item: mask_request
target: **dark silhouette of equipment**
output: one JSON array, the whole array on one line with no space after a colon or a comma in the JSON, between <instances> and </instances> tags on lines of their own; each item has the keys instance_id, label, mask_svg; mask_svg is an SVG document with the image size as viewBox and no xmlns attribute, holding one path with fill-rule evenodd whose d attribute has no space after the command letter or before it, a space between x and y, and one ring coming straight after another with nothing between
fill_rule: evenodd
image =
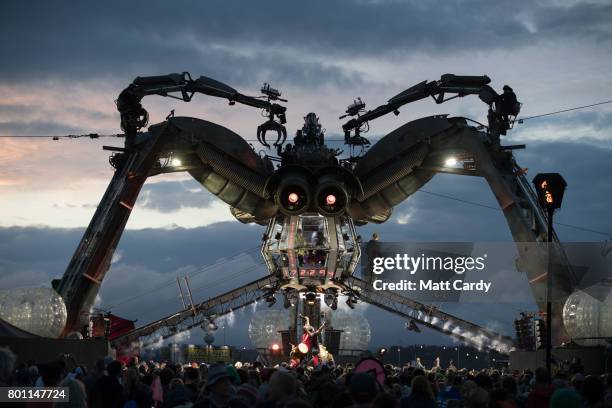
<instances>
[{"instance_id":1,"label":"dark silhouette of equipment","mask_svg":"<svg viewBox=\"0 0 612 408\"><path fill-rule=\"evenodd\" d=\"M533 321L534 327L534 331L535 349L538 350L546 347L547 343L547 331L546 324L545 320L537 319Z\"/></svg>"},{"instance_id":2,"label":"dark silhouette of equipment","mask_svg":"<svg viewBox=\"0 0 612 408\"><path fill-rule=\"evenodd\" d=\"M558 296L553 291L553 278L552 265L554 256L553 251L559 249L554 246L553 223L553 219L555 210L560 208L562 202L565 189L567 185L565 181L561 175L557 173L540 173L534 177L533 181L537 194L540 206L547 211L547 240L548 244L547 249L546 293L546 338L545 342L546 352L546 367L550 374L552 374L552 329L553 313L552 302L553 296ZM559 315L559 309L556 314Z\"/></svg>"},{"instance_id":3,"label":"dark silhouette of equipment","mask_svg":"<svg viewBox=\"0 0 612 408\"><path fill-rule=\"evenodd\" d=\"M533 350L535 346L534 331L534 322L532 316L521 312L521 317L514 321L516 340L517 347L521 350L529 351Z\"/></svg>"}]
</instances>

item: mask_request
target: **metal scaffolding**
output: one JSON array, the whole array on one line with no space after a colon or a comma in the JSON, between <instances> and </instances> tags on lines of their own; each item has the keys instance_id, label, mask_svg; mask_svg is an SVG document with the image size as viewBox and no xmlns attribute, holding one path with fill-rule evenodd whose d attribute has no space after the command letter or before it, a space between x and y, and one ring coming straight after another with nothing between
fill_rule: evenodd
<instances>
[{"instance_id":1,"label":"metal scaffolding","mask_svg":"<svg viewBox=\"0 0 612 408\"><path fill-rule=\"evenodd\" d=\"M384 310L414 321L426 327L452 337L467 345L482 349L490 349L506 354L515 346L513 340L478 325L444 312L435 307L412 300L391 291L376 291L363 280L353 277L343 279L342 284L362 301ZM196 305L188 305L183 310L139 328L113 340L113 345L118 347L136 342L146 346L202 325L219 317L263 299L266 294L276 290L281 281L273 276L267 276Z\"/></svg>"},{"instance_id":2,"label":"metal scaffolding","mask_svg":"<svg viewBox=\"0 0 612 408\"><path fill-rule=\"evenodd\" d=\"M435 307L415 301L391 291L381 290L375 290L366 282L355 277L349 277L342 282L362 301L405 318L413 320L424 326L452 337L467 345L482 349L490 349L506 354L514 347L514 341L509 337L501 335L476 324L444 312Z\"/></svg>"},{"instance_id":3,"label":"metal scaffolding","mask_svg":"<svg viewBox=\"0 0 612 408\"><path fill-rule=\"evenodd\" d=\"M144 347L161 339L165 339L186 331L211 321L217 318L258 301L262 299L267 292L274 291L278 284L278 279L273 276L267 276L195 305L189 305L183 310L131 331L113 340L113 345L117 347L135 342L141 342Z\"/></svg>"}]
</instances>

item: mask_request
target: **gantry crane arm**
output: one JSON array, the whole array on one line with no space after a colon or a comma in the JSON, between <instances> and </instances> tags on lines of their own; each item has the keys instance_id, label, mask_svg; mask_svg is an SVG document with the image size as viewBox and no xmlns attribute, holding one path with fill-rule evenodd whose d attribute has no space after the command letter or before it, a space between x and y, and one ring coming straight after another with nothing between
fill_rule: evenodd
<instances>
[{"instance_id":1,"label":"gantry crane arm","mask_svg":"<svg viewBox=\"0 0 612 408\"><path fill-rule=\"evenodd\" d=\"M148 95L157 95L175 98L189 103L196 92L211 96L227 99L231 105L237 102L249 106L266 110L272 120L276 115L282 124L286 122L285 116L286 108L276 103L257 97L248 96L240 93L235 89L221 82L205 76L194 79L187 72L156 76L138 77L126 88L120 94L116 102L121 116L121 126L128 137L135 135L148 122L148 113L142 105L141 100ZM174 95L180 92L180 96Z\"/></svg>"},{"instance_id":2,"label":"gantry crane arm","mask_svg":"<svg viewBox=\"0 0 612 408\"><path fill-rule=\"evenodd\" d=\"M488 76L463 76L451 74L446 74L436 81L423 81L405 90L389 99L386 104L377 107L359 116L356 111L350 115L356 116L345 123L342 127L348 142L352 130L356 130L356 136L361 125L392 112L397 115L400 107L406 104L430 97L439 104L458 97L463 97L467 95L478 95L481 100L489 106L489 119L490 127L494 127L496 122L501 122L502 126L499 129L500 134L504 134L509 125L507 117L519 115L520 104L511 88L505 85L503 94L498 94L489 84L491 80ZM444 98L448 94L454 94L454 96Z\"/></svg>"}]
</instances>

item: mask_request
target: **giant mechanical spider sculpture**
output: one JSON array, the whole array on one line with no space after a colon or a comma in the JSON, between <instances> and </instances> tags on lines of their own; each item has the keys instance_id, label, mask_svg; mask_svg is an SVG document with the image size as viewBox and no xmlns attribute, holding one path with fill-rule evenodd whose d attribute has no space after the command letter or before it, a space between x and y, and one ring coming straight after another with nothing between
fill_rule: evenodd
<instances>
[{"instance_id":1,"label":"giant mechanical spider sculpture","mask_svg":"<svg viewBox=\"0 0 612 408\"><path fill-rule=\"evenodd\" d=\"M525 146L503 146L499 140L511 128L521 108L515 93L506 85L501 94L492 89L488 76L462 76L447 74L432 82L424 81L394 96L385 104L367 111L361 99L357 98L340 118L350 118L341 126L350 155L341 158L341 150L327 147L321 125L315 113L308 113L291 143L287 143L285 108L279 91L265 84L260 97L245 96L228 85L203 76L195 79L186 73L136 78L118 97L117 104L125 137L125 147L117 149L109 161L116 169L114 177L63 278L53 284L67 304L68 321L63 335L80 330L87 322L88 314L139 192L147 177L162 173L186 171L205 188L229 206L232 214L241 222L267 225L262 252L270 273L277 280L267 289L268 295L279 292L292 296L301 293L332 298L342 293L357 301L360 289L353 276L360 255L355 226L388 221L394 207L404 201L440 172L484 177L495 195L522 256L529 258L527 272L536 298L543 299L545 258L528 252L524 243L543 242L546 236L546 219L511 150ZM141 131L148 123L148 114L141 104L146 95L160 95L190 102L195 93L227 99L230 105L238 103L264 110L268 120L257 128L257 140L277 154L261 155L244 138L225 127L202 119L169 115L166 120ZM400 106L431 96L437 104L466 95L476 95L488 106L487 125L477 124L466 118L441 115L426 117L406 123L372 144L364 135L373 120L389 113L399 114ZM575 284L569 269L559 268L554 280L558 290L566 296L572 292ZM272 148L268 142L269 132L277 133ZM458 159L452 166L444 165L449 156Z\"/></svg>"}]
</instances>

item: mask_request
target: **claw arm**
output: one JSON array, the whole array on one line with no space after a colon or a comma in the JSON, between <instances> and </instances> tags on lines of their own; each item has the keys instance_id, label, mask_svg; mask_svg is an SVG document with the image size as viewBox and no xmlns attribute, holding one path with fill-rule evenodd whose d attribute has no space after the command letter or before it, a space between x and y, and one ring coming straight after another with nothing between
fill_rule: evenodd
<instances>
[{"instance_id":1,"label":"claw arm","mask_svg":"<svg viewBox=\"0 0 612 408\"><path fill-rule=\"evenodd\" d=\"M497 101L501 97L488 85L491 81L488 76L461 76L450 74L444 74L439 81L424 81L411 87L389 99L387 103L367 112L364 114L348 121L342 126L346 135L353 129L357 129L364 123L392 112L398 114L398 108L406 104L420 100L431 96L439 104L454 98L468 95L477 94L482 101L489 105ZM455 94L454 96L445 99L445 94Z\"/></svg>"},{"instance_id":2,"label":"claw arm","mask_svg":"<svg viewBox=\"0 0 612 408\"><path fill-rule=\"evenodd\" d=\"M128 136L133 136L141 128L145 126L148 119L148 112L142 107L141 100L148 95L157 95L176 98L188 103L196 92L211 96L228 99L232 105L236 102L249 106L267 110L272 115L284 115L286 108L275 103L242 94L226 84L204 76L194 80L187 71L181 74L177 73L159 76L138 77L124 90L120 94L117 100L117 107L121 115L121 126ZM180 97L172 94L180 92Z\"/></svg>"}]
</instances>

